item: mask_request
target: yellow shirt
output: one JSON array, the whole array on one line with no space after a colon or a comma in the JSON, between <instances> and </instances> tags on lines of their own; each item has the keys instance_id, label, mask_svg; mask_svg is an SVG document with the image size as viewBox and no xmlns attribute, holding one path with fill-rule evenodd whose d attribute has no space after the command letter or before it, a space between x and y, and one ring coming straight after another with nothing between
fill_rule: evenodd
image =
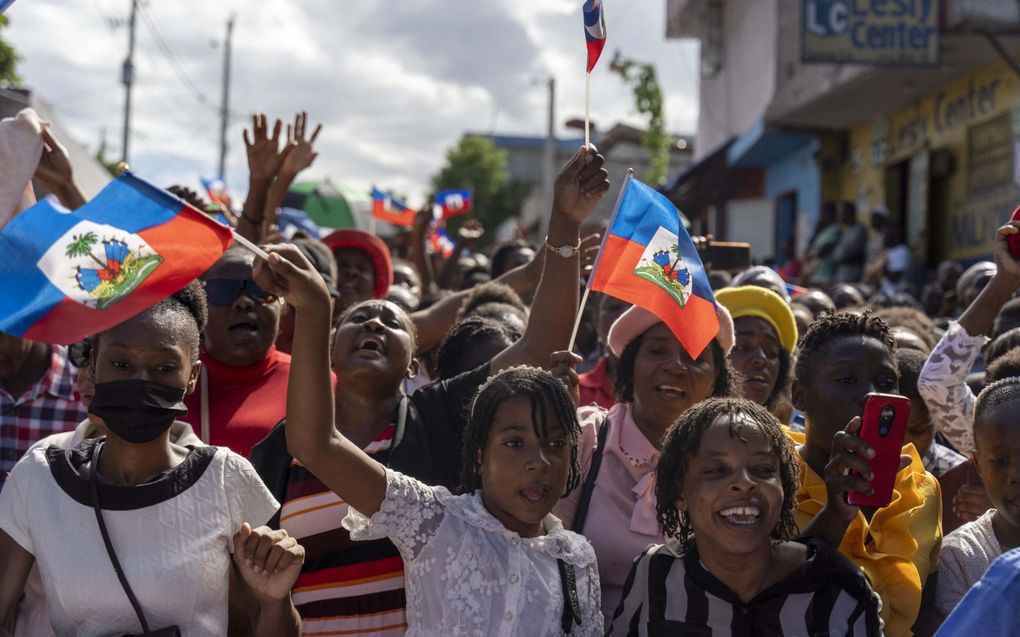
<instances>
[{"instance_id":1,"label":"yellow shirt","mask_svg":"<svg viewBox=\"0 0 1020 637\"><path fill-rule=\"evenodd\" d=\"M839 550L863 569L882 601L881 615L884 622L884 634L888 637L909 636L920 609L922 587L929 574L937 569L942 537L941 522L941 496L938 481L926 471L912 444L903 447L903 453L912 457L912 463L898 474L891 503L875 512L870 523L860 511L848 527ZM796 523L803 530L825 504L827 497L825 482L799 456L802 481L797 497ZM787 433L796 444L804 443L804 434L792 431Z\"/></svg>"}]
</instances>

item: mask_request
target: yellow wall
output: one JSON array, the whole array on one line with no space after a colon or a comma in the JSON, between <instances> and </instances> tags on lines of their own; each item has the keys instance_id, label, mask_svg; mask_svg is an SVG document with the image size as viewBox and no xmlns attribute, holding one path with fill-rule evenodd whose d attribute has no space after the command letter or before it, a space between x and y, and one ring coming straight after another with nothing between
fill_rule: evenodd
<instances>
[{"instance_id":1,"label":"yellow wall","mask_svg":"<svg viewBox=\"0 0 1020 637\"><path fill-rule=\"evenodd\" d=\"M890 117L856 126L850 130L848 159L838 171L843 199L856 202L864 217L875 204L886 204L885 168L928 150L948 149L952 154L955 166L947 181L946 217L939 219L942 255L954 259L970 259L990 253L995 229L1006 220L1020 199L1020 188L1012 183L1016 177L999 186L968 192L968 129L1006 114L1012 114L1020 101L1020 80L1002 63L997 63L955 80ZM924 239L913 228L908 239L917 252L923 252ZM1020 134L1017 122L1009 127L1014 140ZM1018 166L1010 160L1010 175L1016 175ZM1011 159L1016 152L1011 145L1009 152Z\"/></svg>"}]
</instances>

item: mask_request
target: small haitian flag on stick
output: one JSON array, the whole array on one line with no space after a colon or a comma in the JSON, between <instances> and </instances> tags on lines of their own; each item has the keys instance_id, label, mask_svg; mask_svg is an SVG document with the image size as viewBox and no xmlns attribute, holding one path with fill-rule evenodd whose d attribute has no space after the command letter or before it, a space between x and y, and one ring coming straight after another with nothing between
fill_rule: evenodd
<instances>
[{"instance_id":1,"label":"small haitian flag on stick","mask_svg":"<svg viewBox=\"0 0 1020 637\"><path fill-rule=\"evenodd\" d=\"M460 189L458 190L445 190L437 192L435 196L435 202L441 212L439 218L443 219L447 219L467 213L472 209L473 203L473 189Z\"/></svg>"},{"instance_id":2,"label":"small haitian flag on stick","mask_svg":"<svg viewBox=\"0 0 1020 637\"><path fill-rule=\"evenodd\" d=\"M720 330L715 300L696 247L681 222L678 211L666 197L639 181L628 176L589 279L590 288L642 307L655 315L667 325L692 358L697 358Z\"/></svg>"},{"instance_id":3,"label":"small haitian flag on stick","mask_svg":"<svg viewBox=\"0 0 1020 637\"><path fill-rule=\"evenodd\" d=\"M607 34L603 5L603 0L586 0L582 8L587 50L587 59L586 72L591 74L605 46Z\"/></svg>"},{"instance_id":4,"label":"small haitian flag on stick","mask_svg":"<svg viewBox=\"0 0 1020 637\"><path fill-rule=\"evenodd\" d=\"M107 185L95 198L72 212L63 211L44 200L18 214L0 232L0 290L6 300L0 310L0 331L31 340L66 345L111 328L175 292L205 272L231 244L231 230L171 194L127 173Z\"/></svg>"},{"instance_id":5,"label":"small haitian flag on stick","mask_svg":"<svg viewBox=\"0 0 1020 637\"><path fill-rule=\"evenodd\" d=\"M416 212L401 202L376 188L372 188L371 194L372 198L372 217L382 220L395 225L407 227L413 226Z\"/></svg>"}]
</instances>

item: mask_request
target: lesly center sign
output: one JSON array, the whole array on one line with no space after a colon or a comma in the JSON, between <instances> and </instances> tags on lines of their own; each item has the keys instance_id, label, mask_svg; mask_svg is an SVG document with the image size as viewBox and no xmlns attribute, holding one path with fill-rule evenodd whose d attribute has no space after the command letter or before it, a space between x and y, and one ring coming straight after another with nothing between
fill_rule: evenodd
<instances>
[{"instance_id":1,"label":"lesly center sign","mask_svg":"<svg viewBox=\"0 0 1020 637\"><path fill-rule=\"evenodd\" d=\"M879 65L934 66L939 63L939 0L802 0L802 62L848 63Z\"/></svg>"}]
</instances>

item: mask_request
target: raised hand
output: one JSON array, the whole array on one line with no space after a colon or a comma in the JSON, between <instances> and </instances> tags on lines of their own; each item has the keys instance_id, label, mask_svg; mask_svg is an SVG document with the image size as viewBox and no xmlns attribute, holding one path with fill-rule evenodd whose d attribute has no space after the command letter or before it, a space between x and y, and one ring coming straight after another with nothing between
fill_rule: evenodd
<instances>
[{"instance_id":1,"label":"raised hand","mask_svg":"<svg viewBox=\"0 0 1020 637\"><path fill-rule=\"evenodd\" d=\"M549 365L549 371L556 377L564 383L576 407L579 403L580 399L579 390L579 377L576 371L576 365L583 361L582 357L570 351L562 350L553 353L550 358Z\"/></svg>"},{"instance_id":2,"label":"raised hand","mask_svg":"<svg viewBox=\"0 0 1020 637\"><path fill-rule=\"evenodd\" d=\"M557 176L554 187L553 218L559 217L580 224L590 215L609 188L610 184L607 171L604 167L605 159L594 146L582 147Z\"/></svg>"},{"instance_id":3,"label":"raised hand","mask_svg":"<svg viewBox=\"0 0 1020 637\"><path fill-rule=\"evenodd\" d=\"M1010 254L1007 242L1007 237L1014 234L1020 233L1020 222L1010 222L999 228L996 233L995 238L994 258L997 268L997 273L1001 276L1008 276L1010 280L1016 284L1020 284L1020 263Z\"/></svg>"},{"instance_id":4,"label":"raised hand","mask_svg":"<svg viewBox=\"0 0 1020 637\"><path fill-rule=\"evenodd\" d=\"M283 530L273 530L266 526L253 529L245 522L233 538L235 562L243 579L255 596L260 600L270 600L275 601L288 599L292 588L298 577L304 560L305 549Z\"/></svg>"},{"instance_id":5,"label":"raised hand","mask_svg":"<svg viewBox=\"0 0 1020 637\"><path fill-rule=\"evenodd\" d=\"M67 150L52 134L47 126L42 129L43 151L35 176L50 190L56 192L62 187L73 180L73 171Z\"/></svg>"},{"instance_id":6,"label":"raised hand","mask_svg":"<svg viewBox=\"0 0 1020 637\"><path fill-rule=\"evenodd\" d=\"M282 167L282 172L291 177L295 176L303 170L311 166L318 155L314 150L313 146L322 128L322 123L318 124L310 137L306 139L307 113L303 111L297 114L293 125L287 124L287 150Z\"/></svg>"},{"instance_id":7,"label":"raised hand","mask_svg":"<svg viewBox=\"0 0 1020 637\"><path fill-rule=\"evenodd\" d=\"M248 129L244 130L243 135L248 161L251 181L269 181L275 178L280 170L285 158L294 149L289 145L280 146L280 135L282 123L279 119L275 120L271 135L268 128L268 121L265 114L255 114L252 118L251 136Z\"/></svg>"},{"instance_id":8,"label":"raised hand","mask_svg":"<svg viewBox=\"0 0 1020 637\"><path fill-rule=\"evenodd\" d=\"M477 219L472 218L465 221L458 231L458 241L461 245L466 247L472 245L476 242L483 236L485 229L482 223Z\"/></svg>"},{"instance_id":9,"label":"raised hand","mask_svg":"<svg viewBox=\"0 0 1020 637\"><path fill-rule=\"evenodd\" d=\"M298 309L324 307L328 310L330 303L330 298L322 277L311 265L299 249L292 245L285 244L264 247L269 254L269 260L256 259L253 270L253 278L263 290L284 298L292 306Z\"/></svg>"}]
</instances>

